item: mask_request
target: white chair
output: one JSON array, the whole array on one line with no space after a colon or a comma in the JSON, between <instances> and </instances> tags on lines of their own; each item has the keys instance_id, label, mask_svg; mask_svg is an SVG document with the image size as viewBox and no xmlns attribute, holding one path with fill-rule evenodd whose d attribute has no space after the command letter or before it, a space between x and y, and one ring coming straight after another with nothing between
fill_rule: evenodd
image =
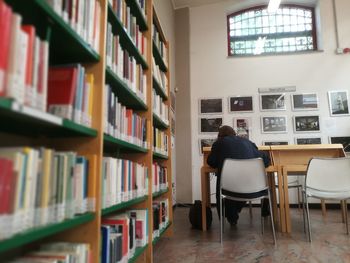
<instances>
[{"instance_id":1,"label":"white chair","mask_svg":"<svg viewBox=\"0 0 350 263\"><path fill-rule=\"evenodd\" d=\"M305 180L305 187L303 190L303 208L306 207L306 215L309 240L311 243L311 227L309 211L308 200L309 197L317 198L323 200L339 200L343 205L345 216L345 220L347 234L349 234L347 212L346 200L350 198L350 158L312 158L308 165L307 174ZM305 208L304 210L304 229L305 227Z\"/></svg>"},{"instance_id":2,"label":"white chair","mask_svg":"<svg viewBox=\"0 0 350 263\"><path fill-rule=\"evenodd\" d=\"M237 201L248 201L261 200L265 198L269 199L270 214L274 244L276 244L276 239L273 219L273 215L270 190L268 186L268 182L263 161L261 158L255 158L253 159L225 159L222 170L221 176L220 199L220 241L222 244L223 238L223 228L225 219L223 213L224 208L223 205L223 199L229 199ZM262 221L262 231L263 229L263 219Z\"/></svg>"}]
</instances>

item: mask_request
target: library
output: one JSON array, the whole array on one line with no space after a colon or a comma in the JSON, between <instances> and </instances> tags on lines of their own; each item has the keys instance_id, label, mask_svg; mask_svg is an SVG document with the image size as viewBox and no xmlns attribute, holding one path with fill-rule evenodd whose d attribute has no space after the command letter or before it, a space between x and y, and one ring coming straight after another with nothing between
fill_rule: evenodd
<instances>
[{"instance_id":1,"label":"library","mask_svg":"<svg viewBox=\"0 0 350 263\"><path fill-rule=\"evenodd\" d=\"M347 201L350 197L350 114L349 110L350 74L350 0L14 0L0 0L0 262L51 262L111 263L122 262L168 263L179 262L348 262L350 257Z\"/></svg>"}]
</instances>

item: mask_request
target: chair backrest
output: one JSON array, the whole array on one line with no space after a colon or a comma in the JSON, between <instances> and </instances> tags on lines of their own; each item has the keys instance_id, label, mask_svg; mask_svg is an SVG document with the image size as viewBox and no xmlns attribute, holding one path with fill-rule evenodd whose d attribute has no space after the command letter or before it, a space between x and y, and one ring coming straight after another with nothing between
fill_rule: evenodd
<instances>
[{"instance_id":1,"label":"chair backrest","mask_svg":"<svg viewBox=\"0 0 350 263\"><path fill-rule=\"evenodd\" d=\"M305 186L315 189L323 191L333 191L337 192L346 191L350 191L350 158L312 158L308 165L307 174L305 180Z\"/></svg>"},{"instance_id":2,"label":"chair backrest","mask_svg":"<svg viewBox=\"0 0 350 263\"><path fill-rule=\"evenodd\" d=\"M267 180L264 164L262 158L255 158L253 159L225 159L222 170L221 175L221 185L222 189L233 192L238 193L252 193L261 191L267 189L268 185Z\"/></svg>"}]
</instances>

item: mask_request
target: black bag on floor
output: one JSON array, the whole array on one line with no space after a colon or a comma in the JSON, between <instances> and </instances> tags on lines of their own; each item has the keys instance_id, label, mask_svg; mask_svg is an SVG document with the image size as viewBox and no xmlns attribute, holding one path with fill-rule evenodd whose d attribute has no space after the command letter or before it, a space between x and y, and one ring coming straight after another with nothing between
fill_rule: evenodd
<instances>
[{"instance_id":1,"label":"black bag on floor","mask_svg":"<svg viewBox=\"0 0 350 263\"><path fill-rule=\"evenodd\" d=\"M192 228L197 229L202 229L202 219L201 221L202 215L202 204L200 200L195 200L194 204L192 205L191 206L189 213L189 218L191 225L192 223ZM208 229L211 227L212 221L212 212L210 208L208 207L206 207L207 230Z\"/></svg>"}]
</instances>

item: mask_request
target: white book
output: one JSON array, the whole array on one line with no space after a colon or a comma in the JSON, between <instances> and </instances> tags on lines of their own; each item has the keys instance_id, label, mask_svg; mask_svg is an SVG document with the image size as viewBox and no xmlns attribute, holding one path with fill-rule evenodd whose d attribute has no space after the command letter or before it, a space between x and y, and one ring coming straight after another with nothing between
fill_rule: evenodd
<instances>
[{"instance_id":1,"label":"white book","mask_svg":"<svg viewBox=\"0 0 350 263\"><path fill-rule=\"evenodd\" d=\"M37 91L38 87L39 69L40 49L41 42L39 37L36 37L35 39L34 46L33 65L32 78L32 82L33 90L32 88L33 93L29 95L31 98L29 106L39 108L40 110L38 99Z\"/></svg>"}]
</instances>

